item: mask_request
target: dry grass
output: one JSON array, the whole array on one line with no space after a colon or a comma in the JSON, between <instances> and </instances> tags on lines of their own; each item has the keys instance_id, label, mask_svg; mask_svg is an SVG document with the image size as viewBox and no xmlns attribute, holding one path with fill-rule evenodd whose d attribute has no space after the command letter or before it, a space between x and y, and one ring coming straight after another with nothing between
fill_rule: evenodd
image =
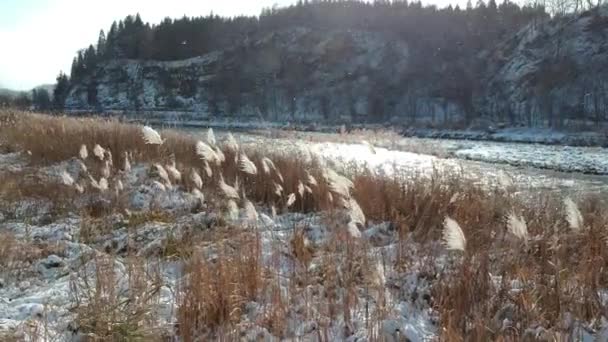
<instances>
[{"instance_id":1,"label":"dry grass","mask_svg":"<svg viewBox=\"0 0 608 342\"><path fill-rule=\"evenodd\" d=\"M571 229L561 195L553 193L524 194L501 188L485 188L459 174L435 173L431 176L398 174L392 177L378 176L366 170L353 168L350 175L354 184L352 193L370 222L391 222L399 241L396 260L382 260L385 269L399 273L414 270L417 259L441 264L441 272L430 267L423 269L432 286L431 304L439 316L441 340L560 340L573 331L576 325L563 322L599 322L598 317L608 317L608 304L601 294L608 289L608 213L608 201L601 196L589 195L574 199L585 224L578 230ZM257 322L276 336L286 337L289 314L296 303L305 302L301 314L317 323L319 337L326 341L330 322L340 320L351 330L354 313L371 308L366 314L370 340L379 340L378 327L391 308L385 297L385 286L368 243L353 238L336 228L324 246L315 248L307 244L303 226L294 229L287 252L279 247L273 248L270 264L262 261L260 236L255 229L243 232L234 226L168 241L164 256L185 259L184 279L178 290L178 335L187 342L202 338L231 340L238 337L248 301L266 303ZM97 143L112 150L115 164L120 165L122 152L132 152L135 161L168 164L173 154L179 170L196 169L203 179L203 191L208 201L208 211L218 210L226 204L218 186L220 173L229 185L242 184L238 193L257 203L276 207L278 211L333 211L339 205L330 199L329 183L323 181L323 171L318 161L295 155L271 155L262 148L245 151L258 170L257 174L244 174L230 149L223 150L226 160L221 166L210 165L214 175L206 177L203 163L195 152L196 139L171 131L160 132L165 141L162 147L146 145L140 135L140 127L109 120L61 118L19 113L0 114L2 145L11 150L30 150L32 164L42 164L69 159L76 155L81 144L91 147ZM80 313L86 330L107 338L131 329L138 336L149 311L145 303L137 302L133 319L110 319L121 302L102 302L98 290L85 292L88 304ZM22 181L23 175L12 175L12 181L0 188L2 193L15 198L43 196L62 192L63 188L38 188ZM464 251L446 251L440 245L445 217L451 217L461 226L467 242ZM507 217L512 214L521 217L527 224L527 238L522 240L509 231ZM133 228L150 220L172 220L161 213L133 217ZM310 174L318 181L311 193L297 194L300 182L306 183ZM265 174L262 159L270 156L281 174ZM286 262L294 264L291 274L278 274L279 266ZM114 280L101 278L101 290L110 292ZM532 336L527 327L543 327L542 336ZM287 209L286 196L297 193L295 203ZM88 213L103 231L102 216ZM190 190L194 185L185 178L179 185ZM275 194L275 182L283 186L282 196ZM108 335L108 327L115 321L122 322ZM411 254L412 242L424 247ZM0 254L13 253L1 245ZM104 317L84 318L102 312ZM314 260L319 267L311 269Z\"/></svg>"},{"instance_id":2,"label":"dry grass","mask_svg":"<svg viewBox=\"0 0 608 342\"><path fill-rule=\"evenodd\" d=\"M213 249L213 256L196 253L187 261L184 269L185 277L177 293L178 310L177 308L178 334L184 341L195 341L205 336L214 339L233 339L234 329L237 323L241 320L245 304L258 298L263 287L264 267L261 261L261 250L259 237L254 234L243 234L232 237L229 242L219 238Z\"/></svg>"},{"instance_id":3,"label":"dry grass","mask_svg":"<svg viewBox=\"0 0 608 342\"><path fill-rule=\"evenodd\" d=\"M195 151L196 139L180 132L165 130L160 133L165 141L163 145L148 145L142 137L141 126L125 124L115 120L105 120L86 118L55 117L44 115L16 112L1 112L0 117L0 143L11 150L28 151L30 162L35 165L47 164L68 160L77 156L81 145L86 145L90 151L97 144L111 151L114 165L119 167L124 164L123 155L125 151L133 155L133 162L158 163L163 166L175 159L179 168L185 170L196 170L203 177L205 194L209 193L213 197L217 194L220 173L231 186L238 180L242 184L248 184L245 189L247 197L258 202L275 205L279 209L283 208L286 199L275 195L271 185L273 180L279 183L277 178L272 179L260 171L255 176L241 173L233 152L224 149L226 160L220 167L211 164L213 175L205 178L204 163ZM59 184L31 181L21 175L14 175L14 183L5 184L5 193L16 199L40 196L55 198L55 194L60 193L66 196L68 203L76 192ZM282 175L283 197L290 193L296 193L299 181L307 179L307 169L319 180L322 172L317 165L305 165L300 159L279 155L271 156ZM299 210L310 211L326 208L328 204L324 195L326 189L320 188L316 195L309 195L298 199L294 206ZM258 168L262 171L262 159L267 156L262 151L245 151ZM93 161L86 162L91 174L97 179L99 166ZM179 184L192 188L187 176ZM45 186L54 187L45 190Z\"/></svg>"},{"instance_id":4,"label":"dry grass","mask_svg":"<svg viewBox=\"0 0 608 342\"><path fill-rule=\"evenodd\" d=\"M41 241L30 241L18 239L12 234L7 232L0 232L0 276L5 282L10 281L19 281L31 275L31 272L36 272L30 268L37 261L52 255L64 255L65 249L64 244L60 243Z\"/></svg>"},{"instance_id":5,"label":"dry grass","mask_svg":"<svg viewBox=\"0 0 608 342\"><path fill-rule=\"evenodd\" d=\"M89 258L83 255L83 264L70 284L73 309L77 316L74 329L84 336L88 341L161 341L160 328L156 323L157 318L152 315L155 300L162 285L157 269L146 267L146 262L133 256L126 259L126 274L118 273L116 267L115 258L107 255L95 255ZM128 285L128 291L119 285L125 280Z\"/></svg>"},{"instance_id":6,"label":"dry grass","mask_svg":"<svg viewBox=\"0 0 608 342\"><path fill-rule=\"evenodd\" d=\"M142 138L140 126L124 124L114 119L104 120L88 118L73 118L35 114L20 112L2 112L0 120L0 129L4 145L11 149L31 152L31 161L35 163L59 162L77 156L81 145L85 145L91 150L97 144L113 152L114 165L122 165L122 151L131 151L136 160L161 161L168 159L170 152L156 145L147 145ZM162 133L167 145L171 147L170 153L175 154L176 159L183 161L193 160L197 159L192 148L194 139L185 137L175 132L167 131Z\"/></svg>"}]
</instances>

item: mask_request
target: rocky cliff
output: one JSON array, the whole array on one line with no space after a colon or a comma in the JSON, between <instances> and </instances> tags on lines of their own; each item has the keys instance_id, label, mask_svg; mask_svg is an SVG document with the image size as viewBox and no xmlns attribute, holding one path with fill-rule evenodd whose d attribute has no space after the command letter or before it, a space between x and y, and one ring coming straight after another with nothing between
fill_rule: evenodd
<instances>
[{"instance_id":1,"label":"rocky cliff","mask_svg":"<svg viewBox=\"0 0 608 342\"><path fill-rule=\"evenodd\" d=\"M549 127L606 122L608 58L608 18L603 10L563 18L533 22L490 49L480 50L472 60L455 59L444 63L426 62L411 45L391 33L361 30L326 30L304 27L284 29L250 39L235 42L231 48L184 60L163 62L117 59L100 64L93 74L74 84L66 101L66 107L71 110L121 111L132 113L178 111L186 119L206 119L211 117L262 118L272 121L329 122L393 122L439 126L492 125Z\"/></svg>"},{"instance_id":2,"label":"rocky cliff","mask_svg":"<svg viewBox=\"0 0 608 342\"><path fill-rule=\"evenodd\" d=\"M498 119L505 122L520 123L530 126L541 126L560 127L576 125L604 124L607 118L608 94L608 20L605 9L600 12L587 12L577 16L561 18L545 23L534 23L525 28L493 50L481 53L482 59L489 61L485 69L483 84L487 87L477 99L477 108L489 117Z\"/></svg>"}]
</instances>

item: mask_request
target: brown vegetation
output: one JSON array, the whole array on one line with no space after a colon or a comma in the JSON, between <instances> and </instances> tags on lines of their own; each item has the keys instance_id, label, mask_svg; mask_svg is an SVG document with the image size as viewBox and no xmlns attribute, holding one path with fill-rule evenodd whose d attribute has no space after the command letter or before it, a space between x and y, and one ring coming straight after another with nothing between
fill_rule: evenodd
<instances>
[{"instance_id":1,"label":"brown vegetation","mask_svg":"<svg viewBox=\"0 0 608 342\"><path fill-rule=\"evenodd\" d=\"M371 241L353 238L337 228L323 246L309 246L302 227L294 227L288 248L273 247L269 263L262 259L262 240L258 228L244 231L236 227L218 225L213 232L198 231L184 238L169 241L164 256L185 260L184 279L177 291L177 334L186 341L205 336L229 340L241 337L241 323L251 302L263 303L255 320L275 336L285 337L288 315L297 303L305 303L299 310L315 322L320 338L326 340L329 323L339 318L350 328L354 311L372 308L366 316L370 340L380 340L379 326L393 304L384 297L390 292L400 301L399 291L384 284L385 273L398 277L412 271L432 283L430 304L439 316L440 340L559 340L572 333L580 321L597 328L600 317L608 317L608 303L602 297L608 287L608 248L608 202L605 197L589 194L575 199L585 224L575 229L569 224L562 196L555 193L516 193L511 189L482 187L460 174L435 173L429 176L396 174L392 177L382 177L361 169L352 169L350 176L354 184L352 193L370 222L390 222L399 249L395 258L380 258L383 267L379 268ZM162 131L163 146L146 145L140 137L140 127L109 120L64 118L20 113L3 113L0 130L1 144L15 150L30 151L29 161L37 165L75 157L81 144L99 144L112 150L115 164L120 164L122 151L131 151L136 161L167 163L173 154L179 170L196 169L205 174L201 159L195 152L196 138L171 131ZM220 208L224 202L218 184L219 173L232 185L238 178L249 200L282 210L303 211L336 210L342 205L337 200L333 201L319 161L306 162L297 156L277 155L260 148L245 151L258 169L257 174L242 174L233 152L225 149L226 162L220 166L212 165L214 173L211 177L204 176L204 190L211 210ZM102 338L112 338L118 329L129 330L127 336L143 338L142 322L149 320L149 300L159 288L142 285L136 299L124 302L110 296L111 302L102 301L98 291L112 291L112 273L97 271L98 288L88 285L73 290L88 299L78 309L83 329ZM445 252L440 246L446 216L459 223L466 238L466 250ZM15 199L39 194L15 180L1 189L3 193L19 194ZM509 230L506 217L513 213L523 218L528 233L517 236ZM276 195L273 183L279 182L279 174L263 172L263 157L270 157L281 174L283 195ZM149 220L173 221L170 216L156 213L133 217L133 228ZM289 193L297 194L300 182L309 184L312 193L304 192L290 208L284 204ZM0 262L14 250L0 239ZM279 274L277 266L286 262L293 264L292 274ZM103 227L99 218L88 215L90 227ZM128 317L114 316L124 308L136 313ZM440 272L433 266L417 264L418 259L441 265ZM315 186L307 182L309 174L319 181ZM90 237L96 234L89 229L86 233ZM414 252L411 246L423 246ZM184 180L182 186L193 187ZM359 302L364 296L369 302ZM374 293L366 297L361 293Z\"/></svg>"}]
</instances>

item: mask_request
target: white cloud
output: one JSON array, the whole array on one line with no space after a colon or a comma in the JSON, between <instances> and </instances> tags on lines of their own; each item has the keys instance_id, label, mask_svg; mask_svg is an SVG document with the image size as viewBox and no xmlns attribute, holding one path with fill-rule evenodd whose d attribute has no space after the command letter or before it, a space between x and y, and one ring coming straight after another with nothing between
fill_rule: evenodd
<instances>
[{"instance_id":1,"label":"white cloud","mask_svg":"<svg viewBox=\"0 0 608 342\"><path fill-rule=\"evenodd\" d=\"M72 59L78 50L96 42L100 28L107 31L112 21L122 19L127 15L139 12L143 20L152 23L158 23L165 17L197 16L209 14L212 10L216 14L230 16L243 14L258 15L263 7L269 7L276 3L284 5L294 2L290 0L225 0L221 1L193 0L152 1L148 0L108 0L93 4L89 1L71 0L56 0L49 3L47 8L40 7L14 26L0 30L0 40L4 49L0 55L0 82L6 87L25 90L44 83L53 83L60 69L69 74Z\"/></svg>"}]
</instances>

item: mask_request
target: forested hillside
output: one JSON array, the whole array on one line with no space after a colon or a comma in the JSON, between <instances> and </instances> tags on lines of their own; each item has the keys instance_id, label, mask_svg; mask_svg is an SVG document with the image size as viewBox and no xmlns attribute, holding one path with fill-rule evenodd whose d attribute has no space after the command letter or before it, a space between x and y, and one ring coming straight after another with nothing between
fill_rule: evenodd
<instances>
[{"instance_id":1,"label":"forested hillside","mask_svg":"<svg viewBox=\"0 0 608 342\"><path fill-rule=\"evenodd\" d=\"M598 6L571 3L580 13L571 13L566 4L552 4L553 18L541 4L520 6L509 1L468 4L466 8L423 6L420 2L394 1L350 1L301 2L287 8L264 9L259 17L222 18L215 15L166 19L159 24L148 24L138 15L113 23L107 33L101 32L97 43L81 51L74 59L70 77L60 74L55 96L57 104L71 109L104 111L115 110L146 112L171 110L184 112L188 118L226 117L260 117L277 121L337 121L421 123L454 127L468 126L483 119L497 120L505 125L560 126L567 119L605 121L603 81L597 80L594 90L577 83L579 74L597 78L597 72L582 70L603 52L606 17Z\"/></svg>"}]
</instances>

